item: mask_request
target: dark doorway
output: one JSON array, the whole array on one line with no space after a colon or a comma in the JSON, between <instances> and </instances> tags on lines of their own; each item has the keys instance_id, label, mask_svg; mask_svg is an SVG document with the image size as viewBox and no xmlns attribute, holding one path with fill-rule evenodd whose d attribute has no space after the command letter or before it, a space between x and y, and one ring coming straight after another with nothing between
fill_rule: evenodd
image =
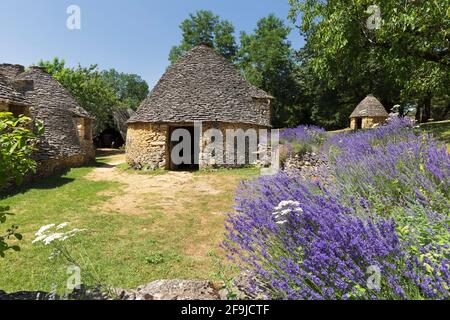
<instances>
[{"instance_id":1,"label":"dark doorway","mask_svg":"<svg viewBox=\"0 0 450 320\"><path fill-rule=\"evenodd\" d=\"M356 128L357 130L362 129L362 118L356 118Z\"/></svg>"},{"instance_id":2,"label":"dark doorway","mask_svg":"<svg viewBox=\"0 0 450 320\"><path fill-rule=\"evenodd\" d=\"M195 154L196 150L199 150L198 145L198 141L196 141L194 133L194 126L186 126L184 127L171 127L169 131L169 137L170 147L169 149L170 167L171 170L184 171L195 171L199 170L199 166L195 159ZM179 156L182 158L186 157L188 159L187 163L183 162L180 164L175 164L172 158L172 154L173 148L183 142L183 137L180 137L178 141L172 141L172 136L175 130L182 129L189 131L190 141L190 150L184 150L184 148L180 151ZM189 156L186 155L185 152L189 152Z\"/></svg>"},{"instance_id":3,"label":"dark doorway","mask_svg":"<svg viewBox=\"0 0 450 320\"><path fill-rule=\"evenodd\" d=\"M111 128L109 128L105 130L96 138L95 139L95 144L97 148L108 148L117 149L123 146L124 146L125 142L123 138L118 130Z\"/></svg>"}]
</instances>

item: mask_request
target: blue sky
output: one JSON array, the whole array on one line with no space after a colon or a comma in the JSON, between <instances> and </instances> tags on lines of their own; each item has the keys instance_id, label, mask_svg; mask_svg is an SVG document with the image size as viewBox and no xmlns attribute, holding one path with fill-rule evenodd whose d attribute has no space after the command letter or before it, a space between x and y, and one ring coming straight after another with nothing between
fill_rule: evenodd
<instances>
[{"instance_id":1,"label":"blue sky","mask_svg":"<svg viewBox=\"0 0 450 320\"><path fill-rule=\"evenodd\" d=\"M251 32L255 27L258 19L272 13L284 19L292 26L287 19L289 7L286 0L113 0L0 0L0 63L16 63L28 66L37 62L41 59L47 60L56 56L64 58L69 66L98 64L101 69L114 68L122 72L139 74L153 87L168 66L168 54L173 45L179 44L181 38L180 23L191 13L201 9L210 10L233 23L237 31ZM74 4L81 8L82 18L82 30L71 30L66 29L67 7ZM294 48L301 48L303 41L297 30L293 29L290 38Z\"/></svg>"}]
</instances>

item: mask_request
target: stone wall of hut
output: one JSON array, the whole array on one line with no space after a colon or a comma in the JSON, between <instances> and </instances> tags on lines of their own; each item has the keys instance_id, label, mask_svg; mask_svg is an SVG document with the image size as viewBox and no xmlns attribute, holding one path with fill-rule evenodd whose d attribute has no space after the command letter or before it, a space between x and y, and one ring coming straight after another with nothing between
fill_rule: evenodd
<instances>
[{"instance_id":1,"label":"stone wall of hut","mask_svg":"<svg viewBox=\"0 0 450 320\"><path fill-rule=\"evenodd\" d=\"M128 125L128 129L126 147L126 160L129 166L138 169L155 169L159 168L163 169L167 167L166 154L168 154L169 126L165 124L143 123L133 123Z\"/></svg>"},{"instance_id":2,"label":"stone wall of hut","mask_svg":"<svg viewBox=\"0 0 450 320\"><path fill-rule=\"evenodd\" d=\"M84 151L85 155L85 162L89 162L95 160L95 149L93 143L93 121L87 118L83 118L79 117L81 118L76 118L76 122L79 138L80 144Z\"/></svg>"},{"instance_id":3,"label":"stone wall of hut","mask_svg":"<svg viewBox=\"0 0 450 320\"><path fill-rule=\"evenodd\" d=\"M129 166L138 169L170 169L170 128L178 126L183 127L183 124L165 124L143 123L132 123L128 125L128 130L126 146L126 160ZM226 137L226 132L229 128L235 130L240 129L246 131L249 129L255 129L258 134L258 129L263 129L263 127L257 125L216 122L204 122L202 125L202 132L199 143L200 148L199 161L199 169L223 167L239 167L243 165L238 163L237 159L231 164L226 164L226 148L227 144ZM222 150L220 147L209 154L211 150L206 147L212 142L205 138L205 133L210 129L218 129L222 134L223 139ZM248 166L249 153L249 149L246 150L245 156L247 161L244 165Z\"/></svg>"},{"instance_id":4,"label":"stone wall of hut","mask_svg":"<svg viewBox=\"0 0 450 320\"><path fill-rule=\"evenodd\" d=\"M57 158L42 160L38 161L37 171L33 176L33 180L36 179L48 177L65 171L70 170L70 168L80 167L86 164L89 160L85 155L79 154L75 155Z\"/></svg>"},{"instance_id":5,"label":"stone wall of hut","mask_svg":"<svg viewBox=\"0 0 450 320\"><path fill-rule=\"evenodd\" d=\"M238 154L234 154L234 162L229 164L226 160L227 144L229 143L235 147L237 143L237 139L233 139L233 141L227 141L227 136L226 134L227 130L236 130L240 129L245 132L250 129L254 129L258 135L258 129L264 129L264 127L255 125L238 123L208 122L202 124L202 134L200 138L200 147L199 165L200 169L215 168L221 167L222 168L235 168L250 165L249 160L250 150L246 147L245 154L245 159L238 159ZM210 143L204 133L210 129L218 129L222 134L224 140L223 142L223 150L213 150L218 155L209 154L211 150L207 150L207 145ZM257 140L255 144L259 144Z\"/></svg>"},{"instance_id":6,"label":"stone wall of hut","mask_svg":"<svg viewBox=\"0 0 450 320\"><path fill-rule=\"evenodd\" d=\"M368 129L373 127L374 125L382 123L388 118L386 117L363 117L362 119L362 123L361 128L364 129ZM350 122L350 128L353 130L357 129L357 118L352 118Z\"/></svg>"}]
</instances>

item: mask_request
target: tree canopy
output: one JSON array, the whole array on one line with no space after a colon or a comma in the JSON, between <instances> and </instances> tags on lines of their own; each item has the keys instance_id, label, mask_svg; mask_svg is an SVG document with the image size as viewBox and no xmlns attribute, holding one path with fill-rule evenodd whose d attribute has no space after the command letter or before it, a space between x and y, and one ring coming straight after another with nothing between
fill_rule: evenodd
<instances>
[{"instance_id":1,"label":"tree canopy","mask_svg":"<svg viewBox=\"0 0 450 320\"><path fill-rule=\"evenodd\" d=\"M404 102L414 100L418 102L422 110L422 120L426 120L430 117L429 110L431 98L445 94L450 86L450 55L449 51L450 31L450 11L447 0L425 1L408 1L380 0L375 7L371 0L360 0L351 2L332 0L328 1L310 0L289 0L291 7L290 17L294 22L298 21L300 30L307 42L307 48L311 54L307 62L319 79L332 89L338 88L344 74L350 84L365 82L366 86L371 87L370 82L376 82L376 86L385 86L386 82L400 90L400 99ZM378 74L384 77L374 78Z\"/></svg>"},{"instance_id":2,"label":"tree canopy","mask_svg":"<svg viewBox=\"0 0 450 320\"><path fill-rule=\"evenodd\" d=\"M292 109L296 102L298 96L297 89L297 84L294 77L295 66L293 58L294 52L288 39L291 29L285 25L282 20L272 14L267 17L261 19L257 22L257 26L253 33L249 34L242 32L240 39L241 45L238 54L238 66L249 81L256 86L266 91L275 97L274 106L274 117L273 122L275 126L279 126L291 123L293 114Z\"/></svg>"},{"instance_id":3,"label":"tree canopy","mask_svg":"<svg viewBox=\"0 0 450 320\"><path fill-rule=\"evenodd\" d=\"M146 98L149 93L149 87L145 80L142 79L139 75L133 74L128 74L119 72L114 69L109 69L111 70L102 71L101 75L104 81L112 88L116 95L119 102L119 106L123 108L128 108L133 110L137 109L142 101Z\"/></svg>"},{"instance_id":4,"label":"tree canopy","mask_svg":"<svg viewBox=\"0 0 450 320\"><path fill-rule=\"evenodd\" d=\"M200 10L194 14L190 14L188 18L181 23L180 28L182 32L182 39L181 44L172 48L168 59L173 63L191 49L200 44L207 44L216 49L218 52L231 61L234 61L237 51L236 39L234 35L235 29L231 22L224 20L210 11Z\"/></svg>"},{"instance_id":5,"label":"tree canopy","mask_svg":"<svg viewBox=\"0 0 450 320\"><path fill-rule=\"evenodd\" d=\"M139 75L120 73L113 69L106 71L99 71L97 65L93 65L86 67L79 66L75 68L69 68L65 66L65 61L55 57L52 61L40 61L39 65L43 67L68 90L81 106L96 118L95 134L99 133L109 126L113 126L113 115L114 111L121 108L126 109L136 109L140 103L148 94L148 85Z\"/></svg>"}]
</instances>

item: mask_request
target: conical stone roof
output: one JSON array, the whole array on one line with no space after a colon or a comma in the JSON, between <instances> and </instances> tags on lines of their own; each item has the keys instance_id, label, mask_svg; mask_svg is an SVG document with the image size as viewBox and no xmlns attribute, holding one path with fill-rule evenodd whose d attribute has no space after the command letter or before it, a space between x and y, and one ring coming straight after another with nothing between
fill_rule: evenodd
<instances>
[{"instance_id":1,"label":"conical stone roof","mask_svg":"<svg viewBox=\"0 0 450 320\"><path fill-rule=\"evenodd\" d=\"M65 157L86 153L80 143L78 132L74 117L92 118L89 113L84 110L61 84L43 69L39 67L32 67L16 77L19 80L33 80L33 89L25 93L27 100L31 102L33 106L33 116L43 122L45 130L37 154L38 159Z\"/></svg>"},{"instance_id":2,"label":"conical stone roof","mask_svg":"<svg viewBox=\"0 0 450 320\"><path fill-rule=\"evenodd\" d=\"M167 70L150 94L143 102L137 112L130 119L127 123L142 122L182 122L205 121L216 121L236 123L245 123L266 126L270 126L270 112L261 112L260 106L257 102L258 99L273 99L270 95L249 83L230 62L206 45L200 45L193 49L171 66Z\"/></svg>"},{"instance_id":3,"label":"conical stone roof","mask_svg":"<svg viewBox=\"0 0 450 320\"><path fill-rule=\"evenodd\" d=\"M32 107L31 111L33 118L41 120L43 123L45 131L39 142L38 150L35 155L36 160L42 160L81 155L86 153L80 142L77 126L75 118L79 117L92 119L91 115L81 107L71 95L61 84L42 68L38 67L32 67L25 71L25 67L18 65L4 64L0 64L0 79L7 79L8 83L20 84L24 85L19 92L26 101Z\"/></svg>"},{"instance_id":4,"label":"conical stone roof","mask_svg":"<svg viewBox=\"0 0 450 320\"><path fill-rule=\"evenodd\" d=\"M363 117L387 117L389 116L386 110L379 100L372 95L368 95L366 98L361 101L350 116L350 118Z\"/></svg>"}]
</instances>

